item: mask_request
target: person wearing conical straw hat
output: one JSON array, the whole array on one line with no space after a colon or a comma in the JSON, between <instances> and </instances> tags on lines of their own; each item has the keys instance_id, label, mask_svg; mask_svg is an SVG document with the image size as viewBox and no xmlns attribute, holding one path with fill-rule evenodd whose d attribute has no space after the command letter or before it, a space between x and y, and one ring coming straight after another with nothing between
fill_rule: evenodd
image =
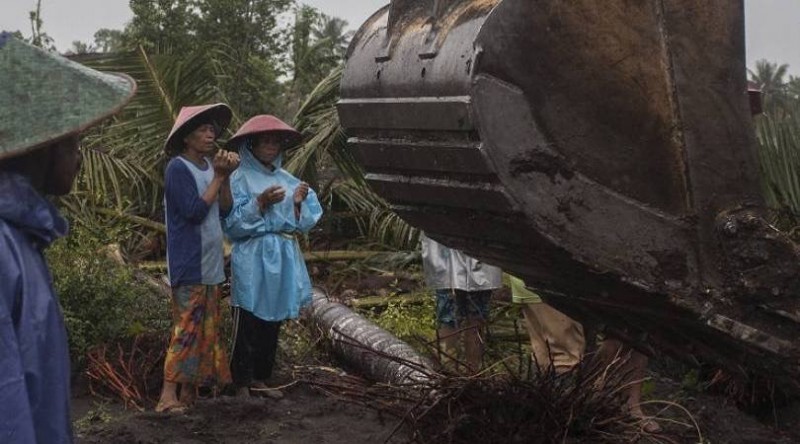
<instances>
[{"instance_id":1,"label":"person wearing conical straw hat","mask_svg":"<svg viewBox=\"0 0 800 444\"><path fill-rule=\"evenodd\" d=\"M182 107L164 146L166 153L174 157L167 164L165 175L165 208L167 232L167 262L172 295L173 327L165 358L163 387L156 412L181 412L193 402L197 386L225 385L231 381L226 350L219 337L220 310L220 285L225 279L223 264L223 237L220 221L230 210L232 203L230 187L230 174L239 164L238 154L219 150L212 159L216 140L230 123L232 112L226 104L219 103L208 105Z\"/></svg>"},{"instance_id":2,"label":"person wearing conical straw hat","mask_svg":"<svg viewBox=\"0 0 800 444\"><path fill-rule=\"evenodd\" d=\"M81 164L79 137L82 131L101 122L118 111L130 100L136 89L135 82L127 76L101 73L29 45L7 33L0 33L0 442L17 443L69 443L73 440L70 417L70 362L65 324L42 251L55 240L67 234L68 224L44 195L65 195L70 191Z\"/></svg>"},{"instance_id":3,"label":"person wearing conical straw hat","mask_svg":"<svg viewBox=\"0 0 800 444\"><path fill-rule=\"evenodd\" d=\"M322 209L314 191L307 184L281 168L284 150L298 144L302 134L272 115L258 115L247 121L228 142L228 146L237 149L242 159L241 167L232 175L231 183L234 199L234 207L224 221L225 232L233 243L231 271L232 292L231 301L234 318L234 346L231 365L234 382L240 396L248 396L251 392L275 398L282 397L280 391L269 387L277 349L279 331L283 320L298 318L300 308L312 301L311 282L296 237L309 231L320 220Z\"/></svg>"}]
</instances>

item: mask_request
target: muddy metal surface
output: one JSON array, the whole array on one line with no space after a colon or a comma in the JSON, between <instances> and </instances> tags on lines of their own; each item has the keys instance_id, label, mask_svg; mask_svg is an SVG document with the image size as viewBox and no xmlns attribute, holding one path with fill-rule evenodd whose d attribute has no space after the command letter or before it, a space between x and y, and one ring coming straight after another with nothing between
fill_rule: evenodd
<instances>
[{"instance_id":1,"label":"muddy metal surface","mask_svg":"<svg viewBox=\"0 0 800 444\"><path fill-rule=\"evenodd\" d=\"M750 370L777 377L791 389L800 391L800 348L794 341L800 334L800 300L797 296L800 259L796 245L765 222L747 91L744 49L744 11L742 2L677 0L608 0L600 8L595 0L395 1L371 17L352 41L342 83L339 116L373 189L390 202L398 214L436 240L504 268L542 291L546 301L584 322L611 325L631 338L643 337L688 360L711 359L733 371Z\"/></svg>"}]
</instances>

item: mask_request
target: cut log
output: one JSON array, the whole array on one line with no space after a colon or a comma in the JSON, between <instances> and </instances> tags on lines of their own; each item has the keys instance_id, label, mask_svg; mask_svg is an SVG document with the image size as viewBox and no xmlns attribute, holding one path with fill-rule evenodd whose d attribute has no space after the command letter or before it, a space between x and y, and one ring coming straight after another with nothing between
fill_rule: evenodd
<instances>
[{"instance_id":1,"label":"cut log","mask_svg":"<svg viewBox=\"0 0 800 444\"><path fill-rule=\"evenodd\" d=\"M166 225L163 223L155 221L139 216L128 214L117 210L104 208L96 208L95 211L101 214L126 220L137 224L141 226L162 234L166 234Z\"/></svg>"},{"instance_id":2,"label":"cut log","mask_svg":"<svg viewBox=\"0 0 800 444\"><path fill-rule=\"evenodd\" d=\"M140 267L138 268L131 267L135 278L146 285L152 290L167 298L171 298L171 289L169 285L161 279L157 279L147 273L148 269ZM110 244L102 248L99 252L107 257L111 260L120 265L126 266L130 266L125 260L122 254L119 244ZM164 269L167 267L164 264Z\"/></svg>"},{"instance_id":3,"label":"cut log","mask_svg":"<svg viewBox=\"0 0 800 444\"><path fill-rule=\"evenodd\" d=\"M310 310L310 318L330 341L335 355L347 364L359 370L366 377L375 381L399 385L419 385L431 381L435 373L431 362L420 354L412 347L400 339L354 312L343 304L329 301L324 291L318 288L313 289L313 300Z\"/></svg>"}]
</instances>

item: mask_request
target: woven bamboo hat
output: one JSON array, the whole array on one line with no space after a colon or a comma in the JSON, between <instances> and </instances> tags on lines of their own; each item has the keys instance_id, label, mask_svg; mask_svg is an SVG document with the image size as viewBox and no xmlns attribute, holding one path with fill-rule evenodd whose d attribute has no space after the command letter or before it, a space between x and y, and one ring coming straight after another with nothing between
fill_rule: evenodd
<instances>
[{"instance_id":1,"label":"woven bamboo hat","mask_svg":"<svg viewBox=\"0 0 800 444\"><path fill-rule=\"evenodd\" d=\"M225 131L232 118L232 110L225 103L217 103L215 104L182 107L170 132L165 143L164 148L165 152L170 155L174 155L180 152L183 148L183 138L189 133L195 129L202 123L211 123L215 125L217 138Z\"/></svg>"},{"instance_id":2,"label":"woven bamboo hat","mask_svg":"<svg viewBox=\"0 0 800 444\"><path fill-rule=\"evenodd\" d=\"M238 149L242 141L249 137L259 134L269 132L281 136L283 140L281 144L282 148L290 148L300 143L302 139L302 135L292 127L273 115L257 115L250 119L241 126L234 136L228 140L227 146L234 149Z\"/></svg>"},{"instance_id":3,"label":"woven bamboo hat","mask_svg":"<svg viewBox=\"0 0 800 444\"><path fill-rule=\"evenodd\" d=\"M81 132L119 111L135 93L136 85L132 78L122 74L108 74L99 72L23 42L3 31L0 35L0 160L29 152L70 134Z\"/></svg>"}]
</instances>

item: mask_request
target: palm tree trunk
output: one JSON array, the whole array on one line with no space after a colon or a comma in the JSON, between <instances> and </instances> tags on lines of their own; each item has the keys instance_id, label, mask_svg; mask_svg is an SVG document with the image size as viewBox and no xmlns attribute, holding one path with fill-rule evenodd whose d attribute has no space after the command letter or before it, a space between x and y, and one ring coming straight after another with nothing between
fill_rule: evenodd
<instances>
[{"instance_id":1,"label":"palm tree trunk","mask_svg":"<svg viewBox=\"0 0 800 444\"><path fill-rule=\"evenodd\" d=\"M339 303L329 301L326 294L316 287L313 291L313 300L310 310L310 318L330 341L335 355L349 365L357 369L367 378L377 381L400 385L421 385L433 379L432 363L420 355L408 344Z\"/></svg>"}]
</instances>

